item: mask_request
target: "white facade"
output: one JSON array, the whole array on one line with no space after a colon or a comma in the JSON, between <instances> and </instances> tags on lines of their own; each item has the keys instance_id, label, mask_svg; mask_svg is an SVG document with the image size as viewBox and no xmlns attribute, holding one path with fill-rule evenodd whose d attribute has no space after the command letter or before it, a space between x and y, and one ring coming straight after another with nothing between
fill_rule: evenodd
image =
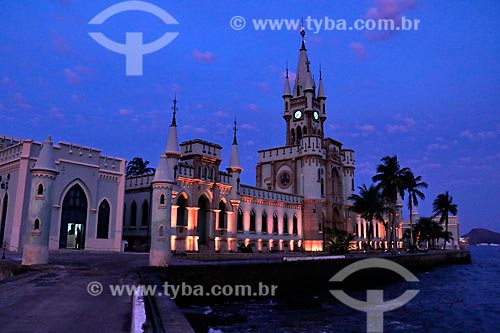
<instances>
[{"instance_id":1,"label":"white facade","mask_svg":"<svg viewBox=\"0 0 500 333\"><path fill-rule=\"evenodd\" d=\"M0 140L0 213L0 239L7 249L13 251L22 250L28 237L37 233L33 219L34 210L30 211L30 207L34 207L37 200L48 200L51 211L51 221L37 221L43 224L50 223L49 249L70 248L78 248L92 250L119 251L121 247L124 196L125 188L125 160L104 155L98 149L62 142L53 147L54 162L57 171L49 199L43 194L42 186L33 180L31 171L37 162L43 144L29 139L23 140L10 138L3 136ZM80 230L79 244L75 241Z\"/></svg>"}]
</instances>

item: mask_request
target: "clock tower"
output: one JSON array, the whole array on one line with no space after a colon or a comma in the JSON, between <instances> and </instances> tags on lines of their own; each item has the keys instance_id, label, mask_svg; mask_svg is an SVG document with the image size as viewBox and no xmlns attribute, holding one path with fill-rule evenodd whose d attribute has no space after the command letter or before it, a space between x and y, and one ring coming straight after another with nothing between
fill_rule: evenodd
<instances>
[{"instance_id":1,"label":"clock tower","mask_svg":"<svg viewBox=\"0 0 500 333\"><path fill-rule=\"evenodd\" d=\"M324 94L321 69L319 75L319 89L316 88L316 83L312 75L305 45L305 30L302 28L300 32L302 37L301 47L299 53L299 58L293 90L290 89L288 67L286 71L285 86L283 95L284 105L284 110L283 117L286 123L286 146L293 146L299 144L302 138L308 135L313 135L324 139L324 123L326 119L326 110L325 105L326 97ZM316 96L316 89L318 92Z\"/></svg>"}]
</instances>

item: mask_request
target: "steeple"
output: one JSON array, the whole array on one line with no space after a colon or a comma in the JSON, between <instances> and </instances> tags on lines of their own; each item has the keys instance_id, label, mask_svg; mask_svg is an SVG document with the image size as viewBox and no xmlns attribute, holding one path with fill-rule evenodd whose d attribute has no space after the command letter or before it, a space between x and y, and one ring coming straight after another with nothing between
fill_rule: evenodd
<instances>
[{"instance_id":1,"label":"steeple","mask_svg":"<svg viewBox=\"0 0 500 333\"><path fill-rule=\"evenodd\" d=\"M300 33L302 37L302 41L300 50L299 55L299 59L297 68L296 77L293 96L297 97L299 96L303 96L303 91L306 89L313 89L313 84L312 75L310 71L310 63L308 59L307 52L305 45L305 30L302 26Z\"/></svg>"},{"instance_id":2,"label":"steeple","mask_svg":"<svg viewBox=\"0 0 500 333\"><path fill-rule=\"evenodd\" d=\"M290 88L290 85L288 71L288 65L287 63L286 71L285 84L283 96L284 97L292 96Z\"/></svg>"},{"instance_id":3,"label":"steeple","mask_svg":"<svg viewBox=\"0 0 500 333\"><path fill-rule=\"evenodd\" d=\"M320 65L319 87L318 90L318 98L322 98L326 99L322 78L322 70Z\"/></svg>"},{"instance_id":4,"label":"steeple","mask_svg":"<svg viewBox=\"0 0 500 333\"><path fill-rule=\"evenodd\" d=\"M233 141L230 159L229 164L229 169L233 171L237 171L240 172L244 169L241 168L237 140L236 134L237 132L237 126L236 128L237 123L235 119L233 128L234 134Z\"/></svg>"},{"instance_id":5,"label":"steeple","mask_svg":"<svg viewBox=\"0 0 500 333\"><path fill-rule=\"evenodd\" d=\"M50 136L48 136L43 145L41 150L37 161L35 164L34 169L44 171L57 172L55 165L55 161L53 151L53 144Z\"/></svg>"},{"instance_id":6,"label":"steeple","mask_svg":"<svg viewBox=\"0 0 500 333\"><path fill-rule=\"evenodd\" d=\"M169 134L167 142L167 144L165 152L168 154L175 154L180 155L180 152L178 142L177 128L176 121L176 114L178 110L176 96L174 96L173 104L172 109L173 111L172 122L170 126Z\"/></svg>"}]
</instances>

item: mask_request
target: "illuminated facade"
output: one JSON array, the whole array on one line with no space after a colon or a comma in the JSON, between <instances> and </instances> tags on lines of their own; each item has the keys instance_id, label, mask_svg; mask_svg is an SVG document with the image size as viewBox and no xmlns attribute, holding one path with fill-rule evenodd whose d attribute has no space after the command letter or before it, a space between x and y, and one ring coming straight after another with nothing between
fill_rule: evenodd
<instances>
[{"instance_id":1,"label":"illuminated facade","mask_svg":"<svg viewBox=\"0 0 500 333\"><path fill-rule=\"evenodd\" d=\"M283 116L286 128L286 135L283 146L258 151L255 186L240 184L240 176L243 171L240 165L235 123L231 157L226 170L221 170L221 145L197 139L177 144L177 128L174 103L174 115L164 156L170 156L169 172L173 175L170 239L171 249L176 252L204 251L215 252L237 251L249 246L255 251L321 251L324 246L325 228L336 228L354 233L355 225L350 213L348 199L354 191L354 150L344 148L339 141L325 137L324 125L327 118L326 97L320 70L318 86L313 78L304 40L302 39L295 81L292 90L287 71L283 96ZM133 248L147 250L150 239L150 207L153 200L151 186L153 175L126 178L124 237Z\"/></svg>"},{"instance_id":2,"label":"illuminated facade","mask_svg":"<svg viewBox=\"0 0 500 333\"><path fill-rule=\"evenodd\" d=\"M97 149L63 142L53 145L50 137L43 143L27 139L23 140L5 137L0 137L0 240L7 250L14 251L24 250L23 264L46 263L49 249L82 249L104 251L120 251L122 238L122 211L125 189L125 160L104 155Z\"/></svg>"}]
</instances>

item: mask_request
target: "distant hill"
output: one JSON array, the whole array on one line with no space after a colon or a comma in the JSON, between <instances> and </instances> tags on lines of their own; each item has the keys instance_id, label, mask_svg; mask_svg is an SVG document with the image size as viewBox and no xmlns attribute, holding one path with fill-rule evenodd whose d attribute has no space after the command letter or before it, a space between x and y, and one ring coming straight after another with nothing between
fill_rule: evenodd
<instances>
[{"instance_id":1,"label":"distant hill","mask_svg":"<svg viewBox=\"0 0 500 333\"><path fill-rule=\"evenodd\" d=\"M489 243L500 244L500 233L498 233L482 228L475 228L465 235L461 236L463 237L467 240L469 244L473 245L483 243Z\"/></svg>"}]
</instances>

